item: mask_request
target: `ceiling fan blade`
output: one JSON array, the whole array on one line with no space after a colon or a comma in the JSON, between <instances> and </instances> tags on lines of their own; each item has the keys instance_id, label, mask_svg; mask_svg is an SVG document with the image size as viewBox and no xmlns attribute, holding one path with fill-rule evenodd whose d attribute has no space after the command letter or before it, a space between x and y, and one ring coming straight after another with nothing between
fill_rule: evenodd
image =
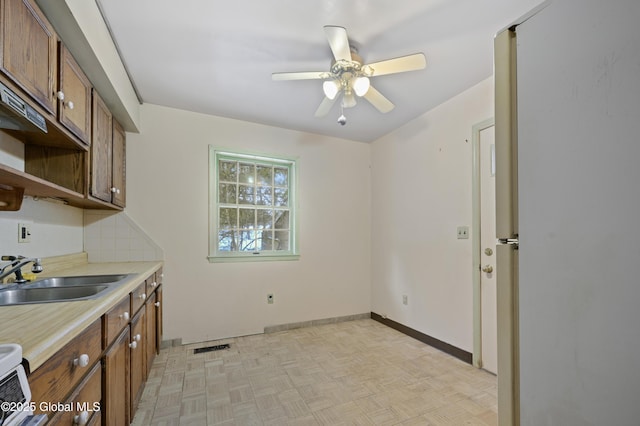
<instances>
[{"instance_id":1,"label":"ceiling fan blade","mask_svg":"<svg viewBox=\"0 0 640 426\"><path fill-rule=\"evenodd\" d=\"M426 66L426 56L422 53L419 53L410 55L377 62L365 65L363 68L368 76L376 76L424 69Z\"/></svg>"},{"instance_id":2,"label":"ceiling fan blade","mask_svg":"<svg viewBox=\"0 0 640 426\"><path fill-rule=\"evenodd\" d=\"M331 109L337 98L337 97L332 100L327 97L325 97L319 106L315 113L315 117L319 117L318 118L326 116Z\"/></svg>"},{"instance_id":3,"label":"ceiling fan blade","mask_svg":"<svg viewBox=\"0 0 640 426\"><path fill-rule=\"evenodd\" d=\"M369 101L372 105L382 113L387 113L394 109L394 104L392 103L384 96L378 91L374 87L370 86L368 91L363 97Z\"/></svg>"},{"instance_id":4,"label":"ceiling fan blade","mask_svg":"<svg viewBox=\"0 0 640 426\"><path fill-rule=\"evenodd\" d=\"M297 80L318 79L322 79L330 77L330 73L322 71L324 72L316 71L318 72L282 72L272 73L272 80L276 81L291 80Z\"/></svg>"},{"instance_id":5,"label":"ceiling fan blade","mask_svg":"<svg viewBox=\"0 0 640 426\"><path fill-rule=\"evenodd\" d=\"M324 29L331 49L336 61L342 60L351 61L351 53L347 33L345 28L337 26L325 26Z\"/></svg>"}]
</instances>

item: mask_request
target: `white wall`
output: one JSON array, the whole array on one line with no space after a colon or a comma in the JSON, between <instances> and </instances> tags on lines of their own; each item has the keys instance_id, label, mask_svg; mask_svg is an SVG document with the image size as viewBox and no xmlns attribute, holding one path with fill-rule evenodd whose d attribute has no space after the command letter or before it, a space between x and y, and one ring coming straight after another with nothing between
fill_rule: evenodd
<instances>
[{"instance_id":1,"label":"white wall","mask_svg":"<svg viewBox=\"0 0 640 426\"><path fill-rule=\"evenodd\" d=\"M141 107L141 133L127 135L127 213L165 252L165 338L180 338L187 342L258 333L266 326L370 312L370 237L371 217L370 145L325 137L146 104ZM253 152L298 157L299 221L300 260L284 262L208 263L208 144L232 149L249 150ZM275 294L275 304L266 303L267 292Z\"/></svg>"},{"instance_id":2,"label":"white wall","mask_svg":"<svg viewBox=\"0 0 640 426\"><path fill-rule=\"evenodd\" d=\"M457 240L456 226L470 226L472 219L471 190L472 142L472 126L493 116L493 81L490 77L372 144L372 311L460 348L471 352L473 347L472 296L472 253L471 240ZM408 305L402 304L402 295L408 295Z\"/></svg>"}]
</instances>

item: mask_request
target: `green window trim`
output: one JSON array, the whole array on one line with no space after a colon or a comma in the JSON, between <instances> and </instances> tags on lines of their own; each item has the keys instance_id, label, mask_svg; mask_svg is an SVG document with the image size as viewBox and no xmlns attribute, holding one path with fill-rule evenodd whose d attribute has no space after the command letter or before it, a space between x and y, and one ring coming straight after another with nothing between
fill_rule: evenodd
<instances>
[{"instance_id":1,"label":"green window trim","mask_svg":"<svg viewBox=\"0 0 640 426\"><path fill-rule=\"evenodd\" d=\"M209 157L209 262L219 262L293 260L299 259L297 239L296 200L296 159L282 158L223 150L210 146Z\"/></svg>"}]
</instances>

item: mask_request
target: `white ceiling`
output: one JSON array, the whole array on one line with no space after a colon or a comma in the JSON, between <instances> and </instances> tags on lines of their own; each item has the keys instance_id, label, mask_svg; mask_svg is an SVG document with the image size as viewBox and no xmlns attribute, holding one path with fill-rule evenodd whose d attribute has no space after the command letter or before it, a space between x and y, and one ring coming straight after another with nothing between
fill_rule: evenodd
<instances>
[{"instance_id":1,"label":"white ceiling","mask_svg":"<svg viewBox=\"0 0 640 426\"><path fill-rule=\"evenodd\" d=\"M142 102L308 132L367 142L375 140L491 75L493 38L496 33L539 4L541 0L334 0L311 1L291 0L180 0L97 0ZM365 63L421 52L427 56L427 68L420 71L374 77L371 84L397 106L390 112L383 115L364 99L359 99L356 107L344 111L348 121L344 127L336 123L341 110L338 102L325 118L314 118L314 112L324 97L321 80L289 81L271 81L272 72L307 71L324 71L329 69L332 57L323 29L325 25L343 26Z\"/></svg>"}]
</instances>

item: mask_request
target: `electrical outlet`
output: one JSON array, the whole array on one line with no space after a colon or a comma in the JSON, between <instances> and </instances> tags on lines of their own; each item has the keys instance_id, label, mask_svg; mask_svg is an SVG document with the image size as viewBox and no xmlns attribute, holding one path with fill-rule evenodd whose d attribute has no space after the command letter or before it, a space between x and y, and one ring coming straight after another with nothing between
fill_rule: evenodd
<instances>
[{"instance_id":1,"label":"electrical outlet","mask_svg":"<svg viewBox=\"0 0 640 426\"><path fill-rule=\"evenodd\" d=\"M407 295L403 295L402 298L402 302L404 305L408 305L408 297Z\"/></svg>"},{"instance_id":2,"label":"electrical outlet","mask_svg":"<svg viewBox=\"0 0 640 426\"><path fill-rule=\"evenodd\" d=\"M29 243L31 240L31 224L27 223L19 223L18 226L18 243Z\"/></svg>"},{"instance_id":3,"label":"electrical outlet","mask_svg":"<svg viewBox=\"0 0 640 426\"><path fill-rule=\"evenodd\" d=\"M469 227L467 226L460 226L458 227L457 228L457 239L468 239L469 237Z\"/></svg>"},{"instance_id":4,"label":"electrical outlet","mask_svg":"<svg viewBox=\"0 0 640 426\"><path fill-rule=\"evenodd\" d=\"M274 295L272 294L268 294L267 297L267 303L269 304L273 304L274 302Z\"/></svg>"}]
</instances>

